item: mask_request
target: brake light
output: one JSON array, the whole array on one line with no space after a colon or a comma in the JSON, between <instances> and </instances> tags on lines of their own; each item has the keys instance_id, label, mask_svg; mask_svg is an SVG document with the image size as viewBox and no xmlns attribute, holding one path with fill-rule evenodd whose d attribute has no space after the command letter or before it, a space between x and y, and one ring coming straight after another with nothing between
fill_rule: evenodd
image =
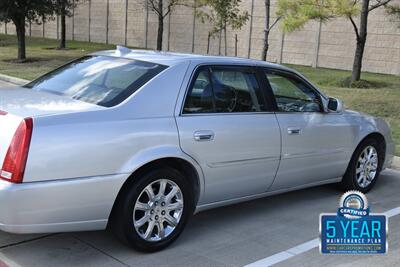
<instances>
[{"instance_id":1,"label":"brake light","mask_svg":"<svg viewBox=\"0 0 400 267\"><path fill-rule=\"evenodd\" d=\"M0 172L0 178L7 181L14 183L21 183L23 179L25 168L29 150L32 133L33 126L33 122L32 118L25 118L20 124L17 129L15 133L11 142L4 160L2 168Z\"/></svg>"},{"instance_id":2,"label":"brake light","mask_svg":"<svg viewBox=\"0 0 400 267\"><path fill-rule=\"evenodd\" d=\"M8 113L4 111L0 110L0 115L7 115Z\"/></svg>"}]
</instances>

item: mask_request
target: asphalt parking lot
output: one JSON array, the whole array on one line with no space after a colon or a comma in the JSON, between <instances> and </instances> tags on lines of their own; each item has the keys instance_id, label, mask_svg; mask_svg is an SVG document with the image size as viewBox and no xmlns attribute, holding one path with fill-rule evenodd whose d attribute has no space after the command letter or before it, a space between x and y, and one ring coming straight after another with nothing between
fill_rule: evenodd
<instances>
[{"instance_id":1,"label":"asphalt parking lot","mask_svg":"<svg viewBox=\"0 0 400 267\"><path fill-rule=\"evenodd\" d=\"M336 212L342 192L335 185L329 185L302 190L203 212L194 216L180 238L167 250L152 254L139 253L121 244L109 233L105 231L54 234L48 235L13 235L0 232L0 267L11 266L124 266L263 266L276 260L278 266L397 266L400 261L400 215L389 218L389 251L387 255L373 256L328 256L319 254L319 250L312 241L318 238L319 213ZM382 175L374 190L367 194L372 212L386 212L400 207L400 171L386 170ZM0 82L0 87L6 85Z\"/></svg>"}]
</instances>

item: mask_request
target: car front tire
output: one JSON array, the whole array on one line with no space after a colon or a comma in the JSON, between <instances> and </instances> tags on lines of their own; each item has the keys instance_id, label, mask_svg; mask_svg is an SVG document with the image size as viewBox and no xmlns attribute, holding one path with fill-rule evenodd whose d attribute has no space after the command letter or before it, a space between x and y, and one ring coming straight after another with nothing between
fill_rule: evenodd
<instances>
[{"instance_id":1,"label":"car front tire","mask_svg":"<svg viewBox=\"0 0 400 267\"><path fill-rule=\"evenodd\" d=\"M137 250L145 252L153 252L161 250L168 246L176 240L182 232L188 220L193 212L193 199L191 189L186 179L181 173L174 169L166 167L150 171L135 178L131 184L126 187L121 193L113 213L111 227L118 239Z\"/></svg>"},{"instance_id":2,"label":"car front tire","mask_svg":"<svg viewBox=\"0 0 400 267\"><path fill-rule=\"evenodd\" d=\"M379 177L382 168L384 157L384 150L382 146L376 139L372 138L368 138L361 142L354 153L341 183L344 190L357 190L363 193L366 193L370 191L376 183Z\"/></svg>"}]
</instances>

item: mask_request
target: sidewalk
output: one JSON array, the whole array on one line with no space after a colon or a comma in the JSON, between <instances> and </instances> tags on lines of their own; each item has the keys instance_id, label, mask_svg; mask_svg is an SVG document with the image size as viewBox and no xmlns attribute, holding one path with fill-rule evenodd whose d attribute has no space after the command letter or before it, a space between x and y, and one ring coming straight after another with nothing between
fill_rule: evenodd
<instances>
[{"instance_id":1,"label":"sidewalk","mask_svg":"<svg viewBox=\"0 0 400 267\"><path fill-rule=\"evenodd\" d=\"M0 82L4 82L13 84L14 85L23 85L29 82L28 80L18 78L2 74L0 74Z\"/></svg>"}]
</instances>

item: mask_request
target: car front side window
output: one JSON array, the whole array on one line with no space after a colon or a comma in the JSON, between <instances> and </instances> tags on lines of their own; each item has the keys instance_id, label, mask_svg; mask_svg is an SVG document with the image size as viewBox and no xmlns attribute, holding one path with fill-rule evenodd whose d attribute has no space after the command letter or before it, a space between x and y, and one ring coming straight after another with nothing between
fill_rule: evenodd
<instances>
[{"instance_id":1,"label":"car front side window","mask_svg":"<svg viewBox=\"0 0 400 267\"><path fill-rule=\"evenodd\" d=\"M266 71L265 73L274 95L277 103L278 111L283 112L322 112L320 97L317 92L305 83L298 78L287 74L273 71Z\"/></svg>"}]
</instances>

